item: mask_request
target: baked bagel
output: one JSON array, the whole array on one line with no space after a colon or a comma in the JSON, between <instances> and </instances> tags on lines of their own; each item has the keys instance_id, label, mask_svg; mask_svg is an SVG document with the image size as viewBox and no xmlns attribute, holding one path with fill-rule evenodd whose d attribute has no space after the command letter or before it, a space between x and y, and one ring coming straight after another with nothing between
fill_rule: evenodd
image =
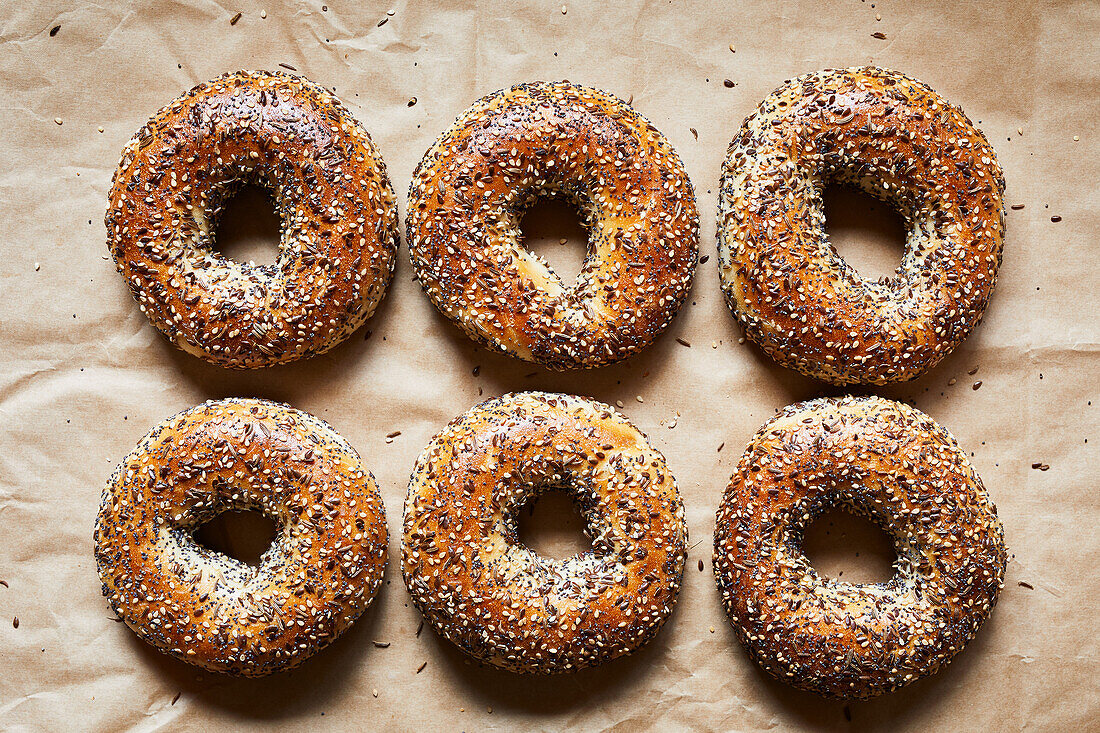
<instances>
[{"instance_id":1,"label":"baked bagel","mask_svg":"<svg viewBox=\"0 0 1100 733\"><path fill-rule=\"evenodd\" d=\"M159 330L183 350L226 368L255 368L287 362L329 350L361 325L374 311L391 279L398 245L396 201L383 162L366 131L331 93L304 78L281 73L240 71L197 86L155 114L125 146L112 185L106 220L109 249L140 307ZM224 204L246 183L269 189L282 223L279 253L275 264L261 266L229 260L213 249L215 229Z\"/></svg>"},{"instance_id":2,"label":"baked bagel","mask_svg":"<svg viewBox=\"0 0 1100 733\"><path fill-rule=\"evenodd\" d=\"M982 319L1001 259L1004 229L1004 178L991 145L963 113L922 83L897 72L867 67L807 74L782 84L748 117L730 147L722 174L718 213L718 248L721 283L727 302L749 338L781 365L834 384L883 384L914 379L938 364ZM909 231L902 263L892 276L875 282L863 278L836 253L826 233L821 191L830 181L855 185L898 208Z\"/></svg>"},{"instance_id":3,"label":"baked bagel","mask_svg":"<svg viewBox=\"0 0 1100 733\"><path fill-rule=\"evenodd\" d=\"M107 483L95 527L95 556L105 595L118 616L146 642L173 656L212 671L255 677L296 666L335 639L351 625L372 600L383 574L387 537L384 508L374 478L362 466L357 452L324 421L284 405L251 398L211 401L174 416L156 426L120 464ZM277 537L256 568L195 543L193 531L222 512L249 509L263 512L279 526Z\"/></svg>"},{"instance_id":4,"label":"baked bagel","mask_svg":"<svg viewBox=\"0 0 1100 733\"><path fill-rule=\"evenodd\" d=\"M698 218L693 189L679 157L663 135L625 103L605 92L563 82L523 84L489 95L464 112L430 148L415 171L410 188L406 228L412 261L419 281L436 307L472 338L490 348L557 370L596 367L624 359L647 345L668 326L691 287L698 247ZM589 233L588 253L575 283L567 287L544 260L523 248L520 221L524 212L538 197L562 197L577 207Z\"/></svg>"},{"instance_id":5,"label":"baked bagel","mask_svg":"<svg viewBox=\"0 0 1100 733\"><path fill-rule=\"evenodd\" d=\"M812 400L787 407L757 432L733 475L717 515L714 563L716 579L728 615L750 655L768 674L797 687L834 698L869 698L936 672L971 640L994 608L1005 574L1006 554L1001 523L981 481L953 437L926 415L905 405L873 396ZM879 524L894 540L897 556L894 578L882 584L851 584L819 575L799 547L805 530L819 513L838 504Z\"/></svg>"},{"instance_id":6,"label":"baked bagel","mask_svg":"<svg viewBox=\"0 0 1100 733\"><path fill-rule=\"evenodd\" d=\"M402 562L403 577L416 605L436 631L478 660L519 673L559 673L595 665L631 652L651 640L671 613L679 591L685 558L686 528L682 501L664 459L628 421L606 405L585 398L528 391L488 400L456 419L431 441L415 464L405 505ZM517 515L523 507L548 488L568 491L586 523L593 549L559 561L540 556L517 539Z\"/></svg>"}]
</instances>

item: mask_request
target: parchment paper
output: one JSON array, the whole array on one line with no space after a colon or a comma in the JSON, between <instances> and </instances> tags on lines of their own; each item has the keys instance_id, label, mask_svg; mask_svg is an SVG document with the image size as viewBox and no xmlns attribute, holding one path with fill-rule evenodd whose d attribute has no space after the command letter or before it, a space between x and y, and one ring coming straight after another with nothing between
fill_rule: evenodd
<instances>
[{"instance_id":1,"label":"parchment paper","mask_svg":"<svg viewBox=\"0 0 1100 733\"><path fill-rule=\"evenodd\" d=\"M1100 8L1095 2L762 2L713 6L680 0L624 3L520 2L415 3L163 1L130 4L103 2L2 3L0 38L0 580L0 728L90 730L344 729L431 730L517 729L888 730L1083 730L1100 728L1099 649L1094 616L1100 586L1096 480L1100 330L1097 271ZM719 295L714 253L715 188L726 146L747 113L784 79L819 68L874 63L912 73L964 108L991 138L1006 172L1010 210L1004 262L985 322L950 358L921 380L876 392L911 401L948 427L969 451L1001 513L1013 555L1000 604L982 633L944 672L894 694L846 707L772 682L748 661L724 618L710 569L711 539L719 496L751 433L781 405L836 390L782 369L745 343ZM691 301L658 343L628 363L587 373L554 374L477 348L438 314L413 281L406 247L385 303L366 327L327 355L284 367L240 374L210 366L168 345L137 309L106 253L103 217L110 178L123 144L151 113L194 84L237 68L277 68L281 62L336 90L375 137L403 205L411 171L431 142L461 110L486 93L526 80L564 78L609 90L632 103L673 141L695 183L702 219L701 264ZM420 623L400 580L396 538L381 597L347 635L296 671L257 681L226 679L163 657L110 617L92 561L92 527L103 484L111 469L158 420L209 398L244 394L283 400L328 420L358 448L382 486L392 537L398 537L407 476L420 449L446 422L486 396L532 388L579 393L617 402L667 457L684 497L693 547L677 611L652 645L630 658L571 676L530 679L476 666ZM852 257L898 261L898 243L865 220L857 211L839 214ZM580 244L553 245L565 223L542 227L541 252L578 262Z\"/></svg>"}]
</instances>

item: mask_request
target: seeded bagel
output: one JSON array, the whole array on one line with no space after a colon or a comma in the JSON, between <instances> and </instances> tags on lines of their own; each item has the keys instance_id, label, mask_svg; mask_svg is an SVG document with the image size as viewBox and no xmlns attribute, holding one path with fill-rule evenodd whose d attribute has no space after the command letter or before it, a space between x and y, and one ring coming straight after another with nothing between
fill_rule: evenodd
<instances>
[{"instance_id":1,"label":"seeded bagel","mask_svg":"<svg viewBox=\"0 0 1100 733\"><path fill-rule=\"evenodd\" d=\"M786 82L764 100L732 141L721 178L718 215L718 248L721 281L727 302L749 338L781 365L834 384L883 384L914 379L935 366L979 324L995 285L1004 239L1004 175L986 138L960 110L919 81L894 71L866 67L816 72ZM908 230L904 259L894 275L875 282L862 277L837 254L826 233L821 191L831 182L854 185L898 208Z\"/></svg>"},{"instance_id":2,"label":"seeded bagel","mask_svg":"<svg viewBox=\"0 0 1100 733\"><path fill-rule=\"evenodd\" d=\"M373 314L392 276L398 242L396 200L382 160L368 134L336 97L319 85L298 76L262 71L239 71L200 84L156 113L125 146L114 177L106 218L109 249L140 308L164 335L185 351L220 366L244 369L280 364L328 351L365 322ZM271 192L282 225L277 262L268 265L231 261L215 250L214 235L225 203L245 184L259 185Z\"/></svg>"},{"instance_id":3,"label":"seeded bagel","mask_svg":"<svg viewBox=\"0 0 1100 733\"><path fill-rule=\"evenodd\" d=\"M374 478L362 466L357 452L324 421L284 405L253 399L230 399L209 402L174 416L156 426L120 464L106 485L95 527L95 556L105 595L117 615L143 640L171 656L213 671L255 678L298 665L337 638L370 605L383 575L387 538L384 508ZM225 511L258 510L276 521L277 537L256 568L196 543L192 534L199 526Z\"/></svg>"},{"instance_id":4,"label":"seeded bagel","mask_svg":"<svg viewBox=\"0 0 1100 733\"><path fill-rule=\"evenodd\" d=\"M669 325L691 287L698 247L698 218L693 189L680 159L665 137L627 104L605 92L566 82L522 84L487 96L465 111L427 152L415 172L410 188L406 228L412 261L420 283L436 307L475 340L495 350L557 370L603 366L640 351ZM587 256L574 284L568 287L543 259L523 248L520 219L536 198L557 196L577 206L589 235Z\"/></svg>"},{"instance_id":5,"label":"seeded bagel","mask_svg":"<svg viewBox=\"0 0 1100 733\"><path fill-rule=\"evenodd\" d=\"M764 670L781 681L828 697L861 699L879 695L936 672L965 647L990 615L1003 584L1007 558L1002 526L979 476L953 437L929 417L910 406L876 397L821 398L787 407L756 433L733 475L717 515L714 562L716 580L725 608L747 651ZM804 532L818 514L837 505L875 521L893 538L897 555L894 577L885 583L853 584L822 576L810 564L800 548Z\"/></svg>"},{"instance_id":6,"label":"seeded bagel","mask_svg":"<svg viewBox=\"0 0 1100 733\"><path fill-rule=\"evenodd\" d=\"M488 400L456 419L431 441L419 458L411 478L405 506L402 566L405 582L418 609L437 632L480 661L520 673L560 673L596 665L631 652L653 638L675 606L683 571L687 533L680 494L663 458L627 420L606 405L585 398L528 391ZM549 488L567 491L586 522L593 549L559 561L540 556L517 540L517 512Z\"/></svg>"}]
</instances>

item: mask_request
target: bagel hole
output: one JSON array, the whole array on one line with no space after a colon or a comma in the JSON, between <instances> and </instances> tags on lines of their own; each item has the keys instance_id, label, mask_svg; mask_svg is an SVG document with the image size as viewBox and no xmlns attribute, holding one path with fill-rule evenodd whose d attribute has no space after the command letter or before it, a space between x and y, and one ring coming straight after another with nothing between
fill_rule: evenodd
<instances>
[{"instance_id":1,"label":"bagel hole","mask_svg":"<svg viewBox=\"0 0 1100 733\"><path fill-rule=\"evenodd\" d=\"M853 186L831 182L822 191L827 234L830 242L838 255L863 277L870 280L881 280L894 276L904 256L906 240L906 227L903 217L889 204Z\"/></svg>"},{"instance_id":2,"label":"bagel hole","mask_svg":"<svg viewBox=\"0 0 1100 733\"><path fill-rule=\"evenodd\" d=\"M567 201L559 197L537 199L524 213L520 221L521 238L520 243L526 250L544 259L566 287L574 284L588 254L588 234L575 208Z\"/></svg>"},{"instance_id":3,"label":"bagel hole","mask_svg":"<svg viewBox=\"0 0 1100 733\"><path fill-rule=\"evenodd\" d=\"M200 526L194 533L195 541L207 549L220 553L252 566L259 566L263 555L271 546L279 529L273 520L260 512L250 511L226 511Z\"/></svg>"},{"instance_id":4,"label":"bagel hole","mask_svg":"<svg viewBox=\"0 0 1100 733\"><path fill-rule=\"evenodd\" d=\"M870 584L887 582L894 576L897 557L895 547L889 536L876 524L844 507L836 507L825 510L813 520L805 533L802 545L804 554L817 572L825 577L854 584Z\"/></svg>"},{"instance_id":5,"label":"bagel hole","mask_svg":"<svg viewBox=\"0 0 1100 733\"><path fill-rule=\"evenodd\" d=\"M545 491L529 503L518 513L517 530L518 541L539 555L560 560L592 550L592 542L586 533L587 525L567 491L559 489L551 489Z\"/></svg>"},{"instance_id":6,"label":"bagel hole","mask_svg":"<svg viewBox=\"0 0 1100 733\"><path fill-rule=\"evenodd\" d=\"M270 193L264 188L253 185L245 185L225 202L219 216L213 242L213 249L222 256L233 261L261 266L274 264L278 258L281 235L281 222Z\"/></svg>"}]
</instances>

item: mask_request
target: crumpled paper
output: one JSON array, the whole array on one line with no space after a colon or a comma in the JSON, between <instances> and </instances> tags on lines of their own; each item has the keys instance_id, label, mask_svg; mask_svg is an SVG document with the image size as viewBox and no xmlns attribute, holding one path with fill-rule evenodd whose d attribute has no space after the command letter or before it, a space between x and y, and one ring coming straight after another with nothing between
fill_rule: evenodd
<instances>
[{"instance_id":1,"label":"crumpled paper","mask_svg":"<svg viewBox=\"0 0 1100 733\"><path fill-rule=\"evenodd\" d=\"M104 3L9 3L0 20L0 201L0 345L0 650L0 719L6 728L68 730L364 727L394 730L543 729L677 730L852 729L1083 730L1100 718L1100 651L1092 617L1100 585L1096 482L1100 329L1095 234L1100 228L1096 125L1100 95L1100 8L1087 0L1055 4L806 2L712 5L700 2L529 2L391 3L165 0L137 4ZM968 112L997 148L1009 185L1008 233L999 283L983 324L940 366L918 381L873 391L914 403L949 428L969 451L1001 513L1012 557L999 606L977 639L942 673L890 695L845 707L771 681L748 661L724 618L710 570L711 536L719 497L748 438L781 405L837 390L781 369L741 338L718 290L713 220L721 160L742 119L782 80L815 69L868 63L892 67L922 79ZM400 195L421 155L457 114L482 95L521 81L564 79L600 87L627 99L672 140L694 181L703 218L700 265L692 297L666 335L630 362L591 372L556 374L479 349L435 311L414 281L404 245L391 291L372 320L337 349L311 360L256 372L226 372L176 350L146 322L108 258L102 221L109 181L123 144L151 113L198 82L237 68L280 68L280 63L336 90L375 138ZM419 451L445 423L485 397L524 388L567 391L616 402L666 456L683 492L692 543L679 608L653 643L634 655L575 675L532 679L478 666L419 622L398 573L400 518L408 474ZM166 658L112 619L92 563L92 526L103 484L113 467L157 421L206 399L233 395L279 399L326 419L358 448L381 484L392 536L386 583L374 605L345 637L294 671L257 681L221 677ZM858 263L897 262L901 250L867 200L840 197L832 213L840 250ZM528 239L556 265L576 268L582 250L575 221L534 216ZM271 228L243 226L225 246L271 255ZM825 542L855 573L863 559L850 557L855 527Z\"/></svg>"}]
</instances>

